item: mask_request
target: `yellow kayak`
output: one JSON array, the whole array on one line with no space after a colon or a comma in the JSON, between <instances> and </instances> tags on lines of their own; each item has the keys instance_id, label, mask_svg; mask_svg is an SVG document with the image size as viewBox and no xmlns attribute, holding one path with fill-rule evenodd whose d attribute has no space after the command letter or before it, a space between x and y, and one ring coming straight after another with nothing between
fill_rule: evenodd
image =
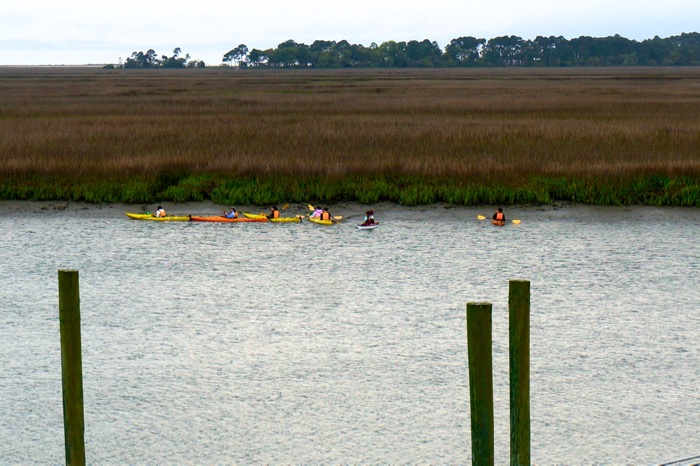
<instances>
[{"instance_id":1,"label":"yellow kayak","mask_svg":"<svg viewBox=\"0 0 700 466\"><path fill-rule=\"evenodd\" d=\"M324 225L333 225L334 221L332 220L321 220L320 218L314 217L308 217L308 219L310 222L319 224Z\"/></svg>"},{"instance_id":2,"label":"yellow kayak","mask_svg":"<svg viewBox=\"0 0 700 466\"><path fill-rule=\"evenodd\" d=\"M190 216L174 216L156 217L152 214L146 213L142 214L126 212L126 214L129 218L137 220L158 221L190 221Z\"/></svg>"},{"instance_id":3,"label":"yellow kayak","mask_svg":"<svg viewBox=\"0 0 700 466\"><path fill-rule=\"evenodd\" d=\"M339 221L343 220L343 216L334 216L331 218L335 221ZM316 210L315 207L309 204L307 207L308 207L311 212L312 210L312 212ZM309 218L311 218L310 216Z\"/></svg>"},{"instance_id":4,"label":"yellow kayak","mask_svg":"<svg viewBox=\"0 0 700 466\"><path fill-rule=\"evenodd\" d=\"M299 223L302 221L301 217L278 217L280 218L269 219L270 222L277 223ZM253 214L244 212L243 215L245 218L254 219L258 219L267 218L266 214Z\"/></svg>"}]
</instances>

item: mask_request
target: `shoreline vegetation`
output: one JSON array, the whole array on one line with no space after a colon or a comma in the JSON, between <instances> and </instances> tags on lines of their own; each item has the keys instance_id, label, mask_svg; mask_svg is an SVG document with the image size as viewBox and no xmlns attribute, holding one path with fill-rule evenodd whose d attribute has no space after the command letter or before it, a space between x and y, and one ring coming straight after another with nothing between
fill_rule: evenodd
<instances>
[{"instance_id":1,"label":"shoreline vegetation","mask_svg":"<svg viewBox=\"0 0 700 466\"><path fill-rule=\"evenodd\" d=\"M458 205L575 203L597 205L700 206L700 67L487 69L239 70L229 67L188 70L107 70L96 68L12 68L0 68L0 199L86 202L93 203L213 202L224 205L266 205L290 202L354 202L365 204L389 201L404 205L446 203Z\"/></svg>"},{"instance_id":2,"label":"shoreline vegetation","mask_svg":"<svg viewBox=\"0 0 700 466\"><path fill-rule=\"evenodd\" d=\"M153 180L94 180L75 183L67 179L21 178L0 181L0 199L9 200L86 202L92 204L112 203L135 204L147 204L157 202L174 202L178 203L210 201L219 205L271 205L289 203L322 202L326 203L353 202L360 204L374 204L380 202L390 202L406 206L425 205L439 203L467 206L484 205L533 205L565 202L589 205L632 205L700 207L700 184L697 179L656 177L621 180L620 184L562 178L533 178L520 186L471 184L464 184L450 180L427 180L420 178L376 178L352 177L333 179L298 179L286 177L265 180L256 178L218 179L205 175L177 179L170 176Z\"/></svg>"},{"instance_id":3,"label":"shoreline vegetation","mask_svg":"<svg viewBox=\"0 0 700 466\"><path fill-rule=\"evenodd\" d=\"M262 50L241 44L224 54L221 63L240 68L282 68L286 69L379 68L502 67L654 66L700 66L700 33L692 32L663 38L656 37L639 42L619 36L598 37L582 36L568 40L562 36L538 36L531 40L512 35L496 37L489 39L465 36L453 39L442 49L436 41L422 40L372 42L368 47L343 40L315 40L309 45L290 39L273 48ZM105 65L107 69L122 68L198 68L207 66L202 60L193 60L178 47L174 49L172 56L160 56L153 50L135 52L122 63Z\"/></svg>"}]
</instances>

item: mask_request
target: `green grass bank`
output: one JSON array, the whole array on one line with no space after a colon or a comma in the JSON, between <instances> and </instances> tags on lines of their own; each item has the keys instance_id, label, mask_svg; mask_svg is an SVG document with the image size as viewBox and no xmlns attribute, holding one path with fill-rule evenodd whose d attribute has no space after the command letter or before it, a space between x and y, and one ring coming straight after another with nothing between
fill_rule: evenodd
<instances>
[{"instance_id":1,"label":"green grass bank","mask_svg":"<svg viewBox=\"0 0 700 466\"><path fill-rule=\"evenodd\" d=\"M511 184L460 182L435 178L378 176L372 177L348 176L336 178L326 177L277 177L273 178L253 177L240 177L233 179L215 176L162 175L156 178L100 179L75 180L62 177L40 177L36 176L5 178L0 181L0 197L4 200L28 200L35 201L58 200L75 202L140 204L145 203L210 201L221 205L266 205L299 202L329 203L350 202L369 204L386 201L408 206L442 203L465 206L480 205L516 205L549 204L560 202L608 206L625 205L678 206L700 207L700 179L685 177L672 178L658 175L620 180L601 180L588 179L532 177L517 185Z\"/></svg>"}]
</instances>

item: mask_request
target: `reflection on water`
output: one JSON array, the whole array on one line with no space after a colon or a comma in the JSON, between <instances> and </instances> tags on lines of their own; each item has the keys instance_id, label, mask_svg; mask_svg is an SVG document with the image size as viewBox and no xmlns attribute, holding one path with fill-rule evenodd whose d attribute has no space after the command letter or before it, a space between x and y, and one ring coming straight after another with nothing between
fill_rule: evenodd
<instances>
[{"instance_id":1,"label":"reflection on water","mask_svg":"<svg viewBox=\"0 0 700 466\"><path fill-rule=\"evenodd\" d=\"M700 212L687 209L523 209L507 213L524 221L501 229L476 220L477 210L444 207L375 209L381 227L367 232L353 228L362 206L332 209L350 219L333 227L305 224L166 224L128 220L119 212L0 214L0 251L5 259L0 272L0 346L4 360L0 372L0 457L3 463L58 463L64 459L57 300L57 269L80 270L87 459L92 463L462 463L470 461L468 369L466 365L465 306L468 301L493 302L496 463L508 462L508 357L507 298L509 278L532 281L532 460L536 463L651 463L700 453L700 351L697 344L700 254L696 243Z\"/></svg>"}]
</instances>

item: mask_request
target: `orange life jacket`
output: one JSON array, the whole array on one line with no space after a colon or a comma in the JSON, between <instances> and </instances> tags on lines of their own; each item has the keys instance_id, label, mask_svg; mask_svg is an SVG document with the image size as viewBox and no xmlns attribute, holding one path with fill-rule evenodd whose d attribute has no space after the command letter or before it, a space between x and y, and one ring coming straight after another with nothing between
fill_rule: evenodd
<instances>
[{"instance_id":1,"label":"orange life jacket","mask_svg":"<svg viewBox=\"0 0 700 466\"><path fill-rule=\"evenodd\" d=\"M330 220L331 218L330 213L326 212L323 212L321 215L321 220Z\"/></svg>"},{"instance_id":2,"label":"orange life jacket","mask_svg":"<svg viewBox=\"0 0 700 466\"><path fill-rule=\"evenodd\" d=\"M497 212L495 218L495 219L499 221L503 221L505 217L503 213L501 212Z\"/></svg>"},{"instance_id":3,"label":"orange life jacket","mask_svg":"<svg viewBox=\"0 0 700 466\"><path fill-rule=\"evenodd\" d=\"M280 211L278 210L274 210L272 213L272 218L279 218L280 216Z\"/></svg>"}]
</instances>

